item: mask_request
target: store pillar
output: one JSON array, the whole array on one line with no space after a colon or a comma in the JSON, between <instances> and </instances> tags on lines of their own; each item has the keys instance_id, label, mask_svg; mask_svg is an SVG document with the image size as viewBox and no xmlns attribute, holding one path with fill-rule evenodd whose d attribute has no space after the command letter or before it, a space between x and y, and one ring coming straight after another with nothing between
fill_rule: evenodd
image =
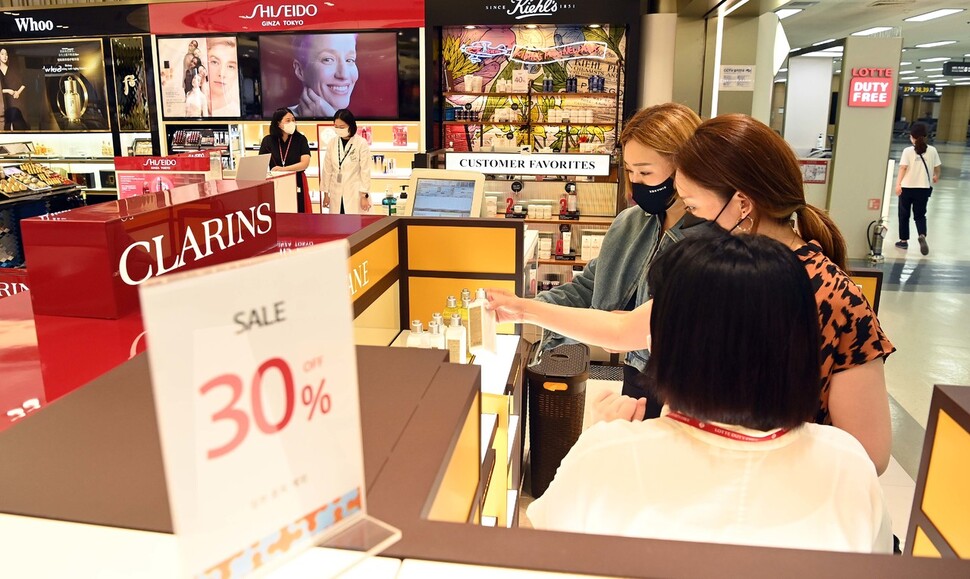
<instances>
[{"instance_id":1,"label":"store pillar","mask_svg":"<svg viewBox=\"0 0 970 579\"><path fill-rule=\"evenodd\" d=\"M964 86L944 87L941 102L941 111L939 116L937 128L936 141L962 144L966 143L968 122L970 124L970 87Z\"/></svg>"},{"instance_id":2,"label":"store pillar","mask_svg":"<svg viewBox=\"0 0 970 579\"><path fill-rule=\"evenodd\" d=\"M868 254L867 225L880 218L882 198L886 186L887 170L897 94L897 80L902 41L900 37L873 38L869 37L849 37L845 39L840 90L827 205L830 214L846 239L849 258L865 258Z\"/></svg>"},{"instance_id":3,"label":"store pillar","mask_svg":"<svg viewBox=\"0 0 970 579\"><path fill-rule=\"evenodd\" d=\"M819 135L827 136L832 78L832 58L814 57L791 57L788 64L787 91L785 103L784 128L783 134L785 139L789 143L799 156L805 156L816 146Z\"/></svg>"},{"instance_id":4,"label":"store pillar","mask_svg":"<svg viewBox=\"0 0 970 579\"><path fill-rule=\"evenodd\" d=\"M675 58L675 47L677 36L677 26L678 18L675 5L671 11L661 3L659 10L642 16L643 40L641 48L642 73L640 77L638 108L642 108L672 101L674 92Z\"/></svg>"},{"instance_id":5,"label":"store pillar","mask_svg":"<svg viewBox=\"0 0 970 579\"><path fill-rule=\"evenodd\" d=\"M702 106L703 113L712 117L720 114L741 113L750 115L766 124L770 122L771 102L774 76L789 51L787 39L775 13L769 13L749 18L715 16L710 19L708 29L706 62L713 63L705 68L704 92ZM719 24L719 17L724 21Z\"/></svg>"}]
</instances>

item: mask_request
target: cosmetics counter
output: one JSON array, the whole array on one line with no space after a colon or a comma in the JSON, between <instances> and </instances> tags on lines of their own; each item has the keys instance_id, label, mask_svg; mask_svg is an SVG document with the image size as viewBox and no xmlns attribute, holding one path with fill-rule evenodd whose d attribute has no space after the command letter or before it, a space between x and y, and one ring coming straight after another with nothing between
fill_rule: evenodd
<instances>
[{"instance_id":1,"label":"cosmetics counter","mask_svg":"<svg viewBox=\"0 0 970 579\"><path fill-rule=\"evenodd\" d=\"M441 296L465 287L489 286L522 291L522 223L509 220L449 220L278 214L272 220L274 227L239 244L237 254L220 256L216 261L277 252L336 239L347 239L352 250L347 269L358 341L379 345L357 347L368 511L402 530L403 538L382 556L412 566L419 560L626 577L731 575L774 576L781 567L791 576L957 576L967 574L969 562L840 554L551 533L516 527L513 507L521 473L516 471L521 428L512 425L522 392L522 344L515 335L501 336L495 365L449 364L443 351L390 347L411 319L429 319L441 306ZM44 548L70 553L79 577L132 567L131 552L145 554L139 561L153 561L171 551L171 521L140 315L130 293L118 292L117 259L129 243L198 225L201 220L255 204L273 203L272 186L213 182L77 210L62 221L28 219L28 254L40 256L32 273L37 288L0 300L0 368L5 422L0 427L0 533L6 545L26 554L37 550L30 537L45 536ZM63 223L91 223L99 214L102 224L87 231L84 255L107 262L75 268L81 253L72 253L66 263L42 257L76 245L76 235L64 238L56 233ZM125 276L143 276L159 256L128 260ZM38 557L31 565L43 577L46 569L56 569L58 557ZM99 348L78 349L78 335ZM134 549L109 550L102 539ZM327 554L315 552L317 564L327 566ZM71 546L92 544L91 551Z\"/></svg>"}]
</instances>

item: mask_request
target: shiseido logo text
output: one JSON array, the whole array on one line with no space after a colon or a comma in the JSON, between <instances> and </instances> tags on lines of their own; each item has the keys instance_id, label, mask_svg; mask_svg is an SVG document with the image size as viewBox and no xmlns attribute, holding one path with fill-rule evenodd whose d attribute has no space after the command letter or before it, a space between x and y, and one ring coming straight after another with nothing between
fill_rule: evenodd
<instances>
[{"instance_id":1,"label":"shiseido logo text","mask_svg":"<svg viewBox=\"0 0 970 579\"><path fill-rule=\"evenodd\" d=\"M311 4L290 4L277 6L261 4L257 4L250 15L246 16L240 16L240 18L249 20L258 17L264 19L288 18L311 17L316 16L318 12L318 6Z\"/></svg>"},{"instance_id":2,"label":"shiseido logo text","mask_svg":"<svg viewBox=\"0 0 970 579\"><path fill-rule=\"evenodd\" d=\"M17 27L20 32L28 32L51 31L54 29L54 23L50 20L36 20L32 17L20 17L15 19Z\"/></svg>"},{"instance_id":3,"label":"shiseido logo text","mask_svg":"<svg viewBox=\"0 0 970 579\"><path fill-rule=\"evenodd\" d=\"M204 235L201 246L192 228L186 228L181 250L172 263L165 265L168 243L164 234L153 237L150 241L139 241L131 244L123 251L119 263L119 273L123 281L129 285L137 285L151 278L174 271L189 263L201 260L213 254L216 249L223 251L245 241L270 232L273 226L270 203L262 203L245 211L240 210L222 217L203 221L200 225ZM145 275L140 279L133 279L129 271L129 262L132 258L132 253L136 254L142 262L147 255L151 262Z\"/></svg>"},{"instance_id":4,"label":"shiseido logo text","mask_svg":"<svg viewBox=\"0 0 970 579\"><path fill-rule=\"evenodd\" d=\"M178 162L174 159L146 159L143 166L148 167L164 167L175 166Z\"/></svg>"}]
</instances>

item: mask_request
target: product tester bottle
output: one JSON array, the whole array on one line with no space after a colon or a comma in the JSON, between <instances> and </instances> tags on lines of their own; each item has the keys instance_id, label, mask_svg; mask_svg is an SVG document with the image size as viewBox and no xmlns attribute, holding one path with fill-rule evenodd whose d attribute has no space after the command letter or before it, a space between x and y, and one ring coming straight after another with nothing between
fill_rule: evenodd
<instances>
[{"instance_id":1,"label":"product tester bottle","mask_svg":"<svg viewBox=\"0 0 970 579\"><path fill-rule=\"evenodd\" d=\"M429 345L431 349L445 350L446 348L444 329L442 325L436 321L432 320L429 324Z\"/></svg>"},{"instance_id":2,"label":"product tester bottle","mask_svg":"<svg viewBox=\"0 0 970 579\"><path fill-rule=\"evenodd\" d=\"M445 335L447 347L449 354L449 362L463 364L467 362L467 355L466 330L461 324L461 318L459 313L453 313L450 321L450 325L447 329Z\"/></svg>"},{"instance_id":3,"label":"product tester bottle","mask_svg":"<svg viewBox=\"0 0 970 579\"><path fill-rule=\"evenodd\" d=\"M411 324L411 330L406 341L406 346L410 348L430 348L430 338L429 334L423 331L423 326L421 320L413 320Z\"/></svg>"},{"instance_id":4,"label":"product tester bottle","mask_svg":"<svg viewBox=\"0 0 970 579\"><path fill-rule=\"evenodd\" d=\"M486 292L483 288L479 288L476 293L476 299L469 304L468 310L469 314L467 326L469 339L468 346L471 353L476 355L483 351L496 352L496 319L494 311L488 310L486 306L487 302Z\"/></svg>"},{"instance_id":5,"label":"product tester bottle","mask_svg":"<svg viewBox=\"0 0 970 579\"><path fill-rule=\"evenodd\" d=\"M452 314L460 314L460 310L458 306L457 300L455 296L452 295L447 298L446 302L446 306L442 312L443 319L447 321L445 325L450 324Z\"/></svg>"}]
</instances>

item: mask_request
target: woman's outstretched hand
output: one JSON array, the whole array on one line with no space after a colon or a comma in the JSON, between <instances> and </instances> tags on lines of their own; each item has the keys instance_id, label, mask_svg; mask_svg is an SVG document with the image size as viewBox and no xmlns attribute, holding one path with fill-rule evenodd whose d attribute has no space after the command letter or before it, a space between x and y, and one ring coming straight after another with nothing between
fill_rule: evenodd
<instances>
[{"instance_id":1,"label":"woman's outstretched hand","mask_svg":"<svg viewBox=\"0 0 970 579\"><path fill-rule=\"evenodd\" d=\"M513 293L506 290L498 289L488 289L486 293L488 302L487 307L496 313L497 321L501 323L508 322L521 323L525 321L525 310L527 306L531 301L526 299L517 297Z\"/></svg>"}]
</instances>

